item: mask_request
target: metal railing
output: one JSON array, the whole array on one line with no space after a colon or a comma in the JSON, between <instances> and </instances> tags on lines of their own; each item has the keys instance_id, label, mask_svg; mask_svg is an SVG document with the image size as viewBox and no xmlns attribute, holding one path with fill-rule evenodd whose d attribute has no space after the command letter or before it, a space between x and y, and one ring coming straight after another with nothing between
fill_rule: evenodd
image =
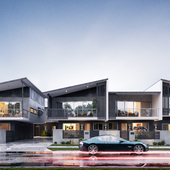
<instances>
[{"instance_id":1,"label":"metal railing","mask_svg":"<svg viewBox=\"0 0 170 170\"><path fill-rule=\"evenodd\" d=\"M23 117L28 118L28 114L30 112L28 111L24 109L23 108L23 112L22 113L22 109L0 109L0 118L11 117Z\"/></svg>"},{"instance_id":2,"label":"metal railing","mask_svg":"<svg viewBox=\"0 0 170 170\"><path fill-rule=\"evenodd\" d=\"M63 130L63 138L84 138L84 130Z\"/></svg>"},{"instance_id":3,"label":"metal railing","mask_svg":"<svg viewBox=\"0 0 170 170\"><path fill-rule=\"evenodd\" d=\"M160 139L160 131L135 131L135 138L140 139Z\"/></svg>"},{"instance_id":4,"label":"metal railing","mask_svg":"<svg viewBox=\"0 0 170 170\"><path fill-rule=\"evenodd\" d=\"M117 114L118 117L157 117L158 115L158 108L126 108L124 109L118 109Z\"/></svg>"},{"instance_id":5,"label":"metal railing","mask_svg":"<svg viewBox=\"0 0 170 170\"><path fill-rule=\"evenodd\" d=\"M97 117L97 111L98 110L94 109L88 108L90 109L48 109L47 116L48 114L48 118L53 119L67 119L69 117Z\"/></svg>"}]
</instances>

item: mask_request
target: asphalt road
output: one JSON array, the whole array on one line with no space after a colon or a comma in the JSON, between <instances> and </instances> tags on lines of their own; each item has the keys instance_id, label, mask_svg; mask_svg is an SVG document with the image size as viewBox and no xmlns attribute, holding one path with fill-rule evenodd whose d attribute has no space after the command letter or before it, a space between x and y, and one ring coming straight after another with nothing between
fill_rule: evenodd
<instances>
[{"instance_id":1,"label":"asphalt road","mask_svg":"<svg viewBox=\"0 0 170 170\"><path fill-rule=\"evenodd\" d=\"M23 166L21 167L28 166L74 166L82 167L91 166L99 166L128 167L132 167L136 166L143 167L158 167L156 166L163 167L170 167L170 151L149 151L142 154L136 154L128 152L101 152L94 155L90 154L86 152L74 151L57 151L53 152L47 151L45 152L0 152L0 167L9 166Z\"/></svg>"}]
</instances>

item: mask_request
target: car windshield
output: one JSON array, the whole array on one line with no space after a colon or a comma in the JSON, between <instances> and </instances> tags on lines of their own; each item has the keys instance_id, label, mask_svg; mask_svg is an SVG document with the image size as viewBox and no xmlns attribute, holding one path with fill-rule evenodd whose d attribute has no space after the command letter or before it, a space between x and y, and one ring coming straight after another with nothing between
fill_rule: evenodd
<instances>
[{"instance_id":1,"label":"car windshield","mask_svg":"<svg viewBox=\"0 0 170 170\"><path fill-rule=\"evenodd\" d=\"M98 137L98 140L103 141L117 142L119 142L119 138L115 136L102 136Z\"/></svg>"}]
</instances>

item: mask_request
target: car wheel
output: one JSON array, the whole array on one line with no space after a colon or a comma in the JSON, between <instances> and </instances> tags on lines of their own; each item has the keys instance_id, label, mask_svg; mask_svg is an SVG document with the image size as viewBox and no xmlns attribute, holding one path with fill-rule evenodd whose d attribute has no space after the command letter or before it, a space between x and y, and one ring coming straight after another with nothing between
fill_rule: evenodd
<instances>
[{"instance_id":1,"label":"car wheel","mask_svg":"<svg viewBox=\"0 0 170 170\"><path fill-rule=\"evenodd\" d=\"M142 153L144 151L144 147L141 145L135 145L133 149L134 151L134 152L138 153Z\"/></svg>"},{"instance_id":2,"label":"car wheel","mask_svg":"<svg viewBox=\"0 0 170 170\"><path fill-rule=\"evenodd\" d=\"M92 144L92 146L91 144L88 148L88 151L93 154L97 153L98 152L98 148L97 145Z\"/></svg>"}]
</instances>

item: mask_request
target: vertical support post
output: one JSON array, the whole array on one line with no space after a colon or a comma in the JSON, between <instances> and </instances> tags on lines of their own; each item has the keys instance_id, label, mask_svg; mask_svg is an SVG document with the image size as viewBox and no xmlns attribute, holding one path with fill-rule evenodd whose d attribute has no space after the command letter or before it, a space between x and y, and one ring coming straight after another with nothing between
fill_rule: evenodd
<instances>
[{"instance_id":1,"label":"vertical support post","mask_svg":"<svg viewBox=\"0 0 170 170\"><path fill-rule=\"evenodd\" d=\"M23 81L22 83L22 118L23 116Z\"/></svg>"}]
</instances>

